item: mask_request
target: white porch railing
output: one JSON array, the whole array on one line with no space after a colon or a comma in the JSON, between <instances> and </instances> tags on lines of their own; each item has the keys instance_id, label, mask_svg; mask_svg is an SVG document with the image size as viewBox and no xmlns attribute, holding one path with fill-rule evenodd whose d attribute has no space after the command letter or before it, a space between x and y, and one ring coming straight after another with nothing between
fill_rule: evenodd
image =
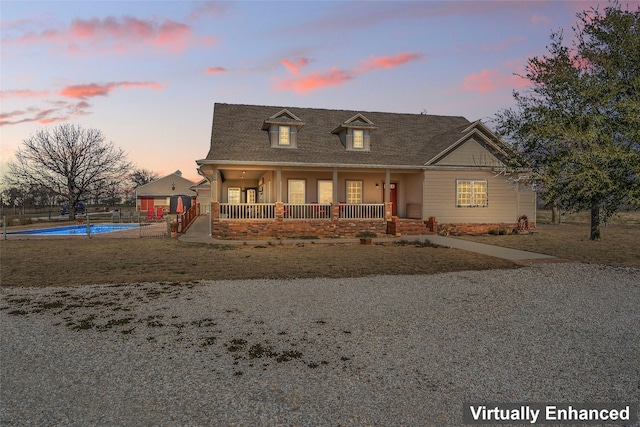
<instances>
[{"instance_id":1,"label":"white porch railing","mask_svg":"<svg viewBox=\"0 0 640 427\"><path fill-rule=\"evenodd\" d=\"M220 213L219 218L222 220L240 220L263 219L275 219L275 204L262 203L252 204L238 204L220 203Z\"/></svg>"},{"instance_id":2,"label":"white porch railing","mask_svg":"<svg viewBox=\"0 0 640 427\"><path fill-rule=\"evenodd\" d=\"M265 219L276 219L276 205L268 203L246 204L239 204L219 203L219 220L242 220ZM284 203L282 216L284 220L332 219L331 204L294 204ZM339 204L339 219L349 219L353 220L362 219L378 219L383 220L385 217L385 204Z\"/></svg>"},{"instance_id":3,"label":"white porch railing","mask_svg":"<svg viewBox=\"0 0 640 427\"><path fill-rule=\"evenodd\" d=\"M339 219L385 219L385 204L339 204Z\"/></svg>"},{"instance_id":4,"label":"white porch railing","mask_svg":"<svg viewBox=\"0 0 640 427\"><path fill-rule=\"evenodd\" d=\"M331 204L290 204L284 203L284 219L331 219Z\"/></svg>"}]
</instances>

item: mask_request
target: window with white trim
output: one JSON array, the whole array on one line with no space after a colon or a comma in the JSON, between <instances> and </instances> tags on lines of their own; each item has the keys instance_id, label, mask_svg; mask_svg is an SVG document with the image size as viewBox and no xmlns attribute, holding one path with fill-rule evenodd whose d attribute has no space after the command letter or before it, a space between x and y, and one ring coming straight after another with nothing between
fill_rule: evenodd
<instances>
[{"instance_id":1,"label":"window with white trim","mask_svg":"<svg viewBox=\"0 0 640 427\"><path fill-rule=\"evenodd\" d=\"M306 199L305 194L306 181L302 179L288 179L288 203L293 204L304 204Z\"/></svg>"},{"instance_id":2,"label":"window with white trim","mask_svg":"<svg viewBox=\"0 0 640 427\"><path fill-rule=\"evenodd\" d=\"M229 187L228 190L228 203L233 204L240 204L241 202L241 189L238 187Z\"/></svg>"},{"instance_id":3,"label":"window with white trim","mask_svg":"<svg viewBox=\"0 0 640 427\"><path fill-rule=\"evenodd\" d=\"M356 149L360 149L364 148L364 131L362 130L353 130L353 148Z\"/></svg>"},{"instance_id":4,"label":"window with white trim","mask_svg":"<svg viewBox=\"0 0 640 427\"><path fill-rule=\"evenodd\" d=\"M290 127L288 126L281 126L283 125L279 126L279 140L278 144L286 146L290 145Z\"/></svg>"},{"instance_id":5,"label":"window with white trim","mask_svg":"<svg viewBox=\"0 0 640 427\"><path fill-rule=\"evenodd\" d=\"M346 182L346 186L347 204L357 204L362 203L362 189L363 185L362 181L355 181L348 180Z\"/></svg>"},{"instance_id":6,"label":"window with white trim","mask_svg":"<svg viewBox=\"0 0 640 427\"><path fill-rule=\"evenodd\" d=\"M318 202L321 204L329 204L333 202L333 180L318 180Z\"/></svg>"},{"instance_id":7,"label":"window with white trim","mask_svg":"<svg viewBox=\"0 0 640 427\"><path fill-rule=\"evenodd\" d=\"M457 207L484 207L488 206L487 187L487 180L456 180L456 199Z\"/></svg>"}]
</instances>

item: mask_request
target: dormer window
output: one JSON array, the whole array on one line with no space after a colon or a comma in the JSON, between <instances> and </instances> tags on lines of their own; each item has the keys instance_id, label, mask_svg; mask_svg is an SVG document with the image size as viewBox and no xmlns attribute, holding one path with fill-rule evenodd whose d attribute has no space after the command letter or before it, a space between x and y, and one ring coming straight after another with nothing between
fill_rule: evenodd
<instances>
[{"instance_id":1,"label":"dormer window","mask_svg":"<svg viewBox=\"0 0 640 427\"><path fill-rule=\"evenodd\" d=\"M364 131L362 130L354 130L353 133L353 148L356 149L360 149L364 148Z\"/></svg>"},{"instance_id":2,"label":"dormer window","mask_svg":"<svg viewBox=\"0 0 640 427\"><path fill-rule=\"evenodd\" d=\"M371 131L378 129L376 125L360 113L344 122L331 132L340 136L340 141L347 151L370 151L370 139Z\"/></svg>"},{"instance_id":3,"label":"dormer window","mask_svg":"<svg viewBox=\"0 0 640 427\"><path fill-rule=\"evenodd\" d=\"M290 127L288 126L279 126L278 135L279 133L278 144L278 145L285 146L289 146L290 144Z\"/></svg>"},{"instance_id":4,"label":"dormer window","mask_svg":"<svg viewBox=\"0 0 640 427\"><path fill-rule=\"evenodd\" d=\"M286 109L284 109L265 120L261 129L268 131L272 148L297 148L297 134L301 128L306 124Z\"/></svg>"}]
</instances>

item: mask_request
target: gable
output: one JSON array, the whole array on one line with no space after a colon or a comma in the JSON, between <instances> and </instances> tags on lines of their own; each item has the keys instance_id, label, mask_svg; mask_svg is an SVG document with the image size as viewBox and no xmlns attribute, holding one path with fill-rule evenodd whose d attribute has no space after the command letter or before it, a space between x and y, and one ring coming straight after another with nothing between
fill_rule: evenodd
<instances>
[{"instance_id":1,"label":"gable","mask_svg":"<svg viewBox=\"0 0 640 427\"><path fill-rule=\"evenodd\" d=\"M137 196L144 195L152 196L155 195L162 196L160 195L181 194L190 194L194 191L190 189L194 184L194 182L190 181L178 174L174 173L161 178L141 186L136 189Z\"/></svg>"},{"instance_id":2,"label":"gable","mask_svg":"<svg viewBox=\"0 0 640 427\"><path fill-rule=\"evenodd\" d=\"M269 130L275 125L279 125L294 126L298 129L306 124L294 114L287 109L283 109L264 120L262 127L263 130Z\"/></svg>"},{"instance_id":3,"label":"gable","mask_svg":"<svg viewBox=\"0 0 640 427\"><path fill-rule=\"evenodd\" d=\"M470 138L458 146L433 164L443 166L460 166L483 167L503 167L506 165L494 155L485 145L474 138Z\"/></svg>"}]
</instances>

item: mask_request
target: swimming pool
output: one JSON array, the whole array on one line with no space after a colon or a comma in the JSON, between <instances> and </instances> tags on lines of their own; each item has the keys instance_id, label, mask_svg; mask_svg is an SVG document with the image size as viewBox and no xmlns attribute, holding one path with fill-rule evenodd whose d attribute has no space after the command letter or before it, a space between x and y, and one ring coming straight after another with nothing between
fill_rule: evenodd
<instances>
[{"instance_id":1,"label":"swimming pool","mask_svg":"<svg viewBox=\"0 0 640 427\"><path fill-rule=\"evenodd\" d=\"M6 234L35 235L87 235L87 225L74 225L72 226L66 226L46 228L9 232ZM131 229L139 227L139 224L90 224L90 234L96 234L107 233L111 232Z\"/></svg>"}]
</instances>

